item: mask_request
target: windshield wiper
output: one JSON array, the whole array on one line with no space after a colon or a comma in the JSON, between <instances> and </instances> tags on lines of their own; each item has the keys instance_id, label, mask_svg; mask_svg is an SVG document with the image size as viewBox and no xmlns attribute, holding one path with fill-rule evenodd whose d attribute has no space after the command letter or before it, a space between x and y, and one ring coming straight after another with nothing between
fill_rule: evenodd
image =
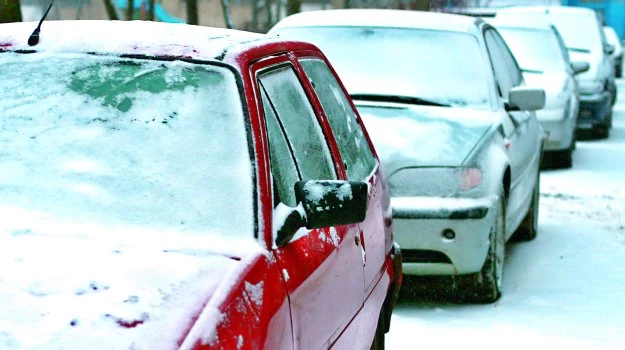
<instances>
[{"instance_id":1,"label":"windshield wiper","mask_svg":"<svg viewBox=\"0 0 625 350\"><path fill-rule=\"evenodd\" d=\"M435 101L420 98L416 97L396 95L388 95L366 94L354 94L349 96L354 100L368 101L381 102L393 102L409 104L422 105L430 106L451 107L451 105Z\"/></svg>"},{"instance_id":2,"label":"windshield wiper","mask_svg":"<svg viewBox=\"0 0 625 350\"><path fill-rule=\"evenodd\" d=\"M529 69L521 68L521 71L527 73L538 74L542 74L545 72L541 70Z\"/></svg>"},{"instance_id":3,"label":"windshield wiper","mask_svg":"<svg viewBox=\"0 0 625 350\"><path fill-rule=\"evenodd\" d=\"M584 53L589 53L592 52L588 49L578 48L567 47L567 49L568 51Z\"/></svg>"}]
</instances>

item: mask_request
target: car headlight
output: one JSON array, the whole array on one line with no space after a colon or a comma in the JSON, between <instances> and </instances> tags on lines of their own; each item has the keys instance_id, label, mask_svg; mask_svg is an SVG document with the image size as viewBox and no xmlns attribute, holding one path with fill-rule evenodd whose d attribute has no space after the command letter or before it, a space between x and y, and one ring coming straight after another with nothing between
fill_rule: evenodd
<instances>
[{"instance_id":1,"label":"car headlight","mask_svg":"<svg viewBox=\"0 0 625 350\"><path fill-rule=\"evenodd\" d=\"M391 197L431 196L446 197L453 197L463 192L468 192L480 186L482 182L482 171L474 167L414 167L410 168L404 168L392 174L388 180Z\"/></svg>"},{"instance_id":2,"label":"car headlight","mask_svg":"<svg viewBox=\"0 0 625 350\"><path fill-rule=\"evenodd\" d=\"M579 83L579 89L581 94L585 95L589 95L601 93L604 89L604 84L602 81L598 80L580 80Z\"/></svg>"}]
</instances>

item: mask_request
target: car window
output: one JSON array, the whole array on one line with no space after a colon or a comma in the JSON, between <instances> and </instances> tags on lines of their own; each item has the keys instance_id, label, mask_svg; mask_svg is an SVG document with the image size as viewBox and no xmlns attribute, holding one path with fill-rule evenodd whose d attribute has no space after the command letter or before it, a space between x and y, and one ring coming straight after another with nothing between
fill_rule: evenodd
<instances>
[{"instance_id":1,"label":"car window","mask_svg":"<svg viewBox=\"0 0 625 350\"><path fill-rule=\"evenodd\" d=\"M254 226L253 164L250 159L244 114L235 76L230 70L214 65L72 54L48 53L29 54L1 53L0 58L0 131L0 207L15 206L33 214L38 213L58 222L87 223L119 232L162 232L181 237L186 234L216 235L231 237L251 237Z\"/></svg>"},{"instance_id":2,"label":"car window","mask_svg":"<svg viewBox=\"0 0 625 350\"><path fill-rule=\"evenodd\" d=\"M298 169L302 180L317 179L336 179L336 174L330 153L324 136L313 109L297 76L291 66L284 66L279 68L271 70L260 75L260 84L266 93L269 101L273 107L279 124L286 135L287 140L295 157Z\"/></svg>"},{"instance_id":3,"label":"car window","mask_svg":"<svg viewBox=\"0 0 625 350\"><path fill-rule=\"evenodd\" d=\"M507 71L511 78L512 86L517 86L521 84L523 80L522 78L522 74L514 57L506 43L501 36L497 31L493 30L492 32L493 38L497 44L501 53Z\"/></svg>"},{"instance_id":4,"label":"car window","mask_svg":"<svg viewBox=\"0 0 625 350\"><path fill-rule=\"evenodd\" d=\"M362 129L356 118L356 115L344 92L326 63L317 59L303 59L301 63L306 73L310 78L328 120L332 128L349 180L360 181L365 180L372 171L376 163Z\"/></svg>"},{"instance_id":5,"label":"car window","mask_svg":"<svg viewBox=\"0 0 625 350\"><path fill-rule=\"evenodd\" d=\"M485 40L487 48L489 52L489 56L495 75L497 82L501 98L507 99L508 94L513 85L512 79L508 71L500 48L495 39L494 30L487 30L485 34Z\"/></svg>"},{"instance_id":6,"label":"car window","mask_svg":"<svg viewBox=\"0 0 625 350\"><path fill-rule=\"evenodd\" d=\"M552 27L552 31L554 34L556 38L562 54L566 62L570 64L571 60L567 49L563 39L558 30L554 27Z\"/></svg>"},{"instance_id":7,"label":"car window","mask_svg":"<svg viewBox=\"0 0 625 350\"><path fill-rule=\"evenodd\" d=\"M324 26L320 27L286 27L277 31L280 37L311 42L320 48L332 64L350 95L407 96L454 106L490 109L492 105L491 96L489 92L489 78L479 42L473 34L460 32L410 28L339 26Z\"/></svg>"},{"instance_id":8,"label":"car window","mask_svg":"<svg viewBox=\"0 0 625 350\"><path fill-rule=\"evenodd\" d=\"M269 142L269 146L272 177L274 193L274 205L280 202L292 207L296 205L294 186L300 177L299 172L291 151L291 147L287 140L282 127L268 98L265 90L261 88L261 98Z\"/></svg>"},{"instance_id":9,"label":"car window","mask_svg":"<svg viewBox=\"0 0 625 350\"><path fill-rule=\"evenodd\" d=\"M504 37L509 48L513 53L518 63L524 71L543 72L561 72L565 70L567 62L563 55L556 37L550 29L539 29L512 27L501 27L497 31Z\"/></svg>"}]
</instances>

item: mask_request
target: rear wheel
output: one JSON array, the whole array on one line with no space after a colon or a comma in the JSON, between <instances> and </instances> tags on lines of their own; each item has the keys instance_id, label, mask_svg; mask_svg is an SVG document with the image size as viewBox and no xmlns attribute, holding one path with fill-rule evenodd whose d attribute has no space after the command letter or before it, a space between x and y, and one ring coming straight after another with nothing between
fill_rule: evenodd
<instances>
[{"instance_id":1,"label":"rear wheel","mask_svg":"<svg viewBox=\"0 0 625 350\"><path fill-rule=\"evenodd\" d=\"M503 269L505 257L504 206L502 197L500 199L497 206L496 220L491 229L489 239L489 248L486 260L480 272L476 274L464 275L456 276L455 285L455 291L456 299L461 302L486 303L492 303L499 299L501 295L501 289L503 278Z\"/></svg>"}]
</instances>

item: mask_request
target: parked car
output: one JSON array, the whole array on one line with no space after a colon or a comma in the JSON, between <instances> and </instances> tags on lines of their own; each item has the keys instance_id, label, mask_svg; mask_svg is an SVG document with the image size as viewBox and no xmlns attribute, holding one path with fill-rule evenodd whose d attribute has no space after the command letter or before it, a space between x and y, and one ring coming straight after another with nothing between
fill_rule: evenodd
<instances>
[{"instance_id":1,"label":"parked car","mask_svg":"<svg viewBox=\"0 0 625 350\"><path fill-rule=\"evenodd\" d=\"M562 36L572 61L584 61L589 63L590 67L588 71L577 76L580 92L580 108L577 129L582 130L589 130L599 137L608 137L612 122L612 105L616 98L616 89L614 67L609 57L613 49L607 42L602 30L602 26L595 12L591 9L576 7L554 6L530 6L505 8L498 11L496 17L508 16L518 19L547 16Z\"/></svg>"},{"instance_id":2,"label":"parked car","mask_svg":"<svg viewBox=\"0 0 625 350\"><path fill-rule=\"evenodd\" d=\"M556 165L567 168L572 166L572 155L575 148L575 133L579 104L579 93L575 75L588 70L589 66L588 62L579 61L571 62L564 44L557 31L546 19L540 20L515 20L511 18L496 18L488 22L495 26L506 42L519 64L526 82L531 86L544 88L546 95L546 103L545 108L536 112L537 117L546 134L544 149L547 153L545 159Z\"/></svg>"},{"instance_id":3,"label":"parked car","mask_svg":"<svg viewBox=\"0 0 625 350\"><path fill-rule=\"evenodd\" d=\"M608 26L604 26L603 29L606 39L609 45L613 46L613 51L610 56L613 61L615 69L615 74L618 78L622 77L623 53L621 42L617 34L613 28Z\"/></svg>"},{"instance_id":4,"label":"parked car","mask_svg":"<svg viewBox=\"0 0 625 350\"><path fill-rule=\"evenodd\" d=\"M439 13L385 10L333 10L301 13L283 19L269 32L282 38L309 41L322 49L335 67L363 118L381 158L391 191L395 237L402 248L404 273L410 275L455 275L458 296L467 301L492 302L500 297L506 241L514 235L519 239L533 239L537 230L539 190L539 170L543 133L533 111L544 107L545 91L526 87L516 61L497 31L481 19Z\"/></svg>"},{"instance_id":5,"label":"parked car","mask_svg":"<svg viewBox=\"0 0 625 350\"><path fill-rule=\"evenodd\" d=\"M0 202L0 298L5 302L0 312L0 347L33 348L138 348L301 349L337 347L368 349L382 343L401 281L401 254L393 242L390 199L380 164L356 110L322 53L310 44L278 40L251 33L183 25L144 22L52 21L43 24L37 45L26 44L35 23L0 24Z\"/></svg>"}]
</instances>

